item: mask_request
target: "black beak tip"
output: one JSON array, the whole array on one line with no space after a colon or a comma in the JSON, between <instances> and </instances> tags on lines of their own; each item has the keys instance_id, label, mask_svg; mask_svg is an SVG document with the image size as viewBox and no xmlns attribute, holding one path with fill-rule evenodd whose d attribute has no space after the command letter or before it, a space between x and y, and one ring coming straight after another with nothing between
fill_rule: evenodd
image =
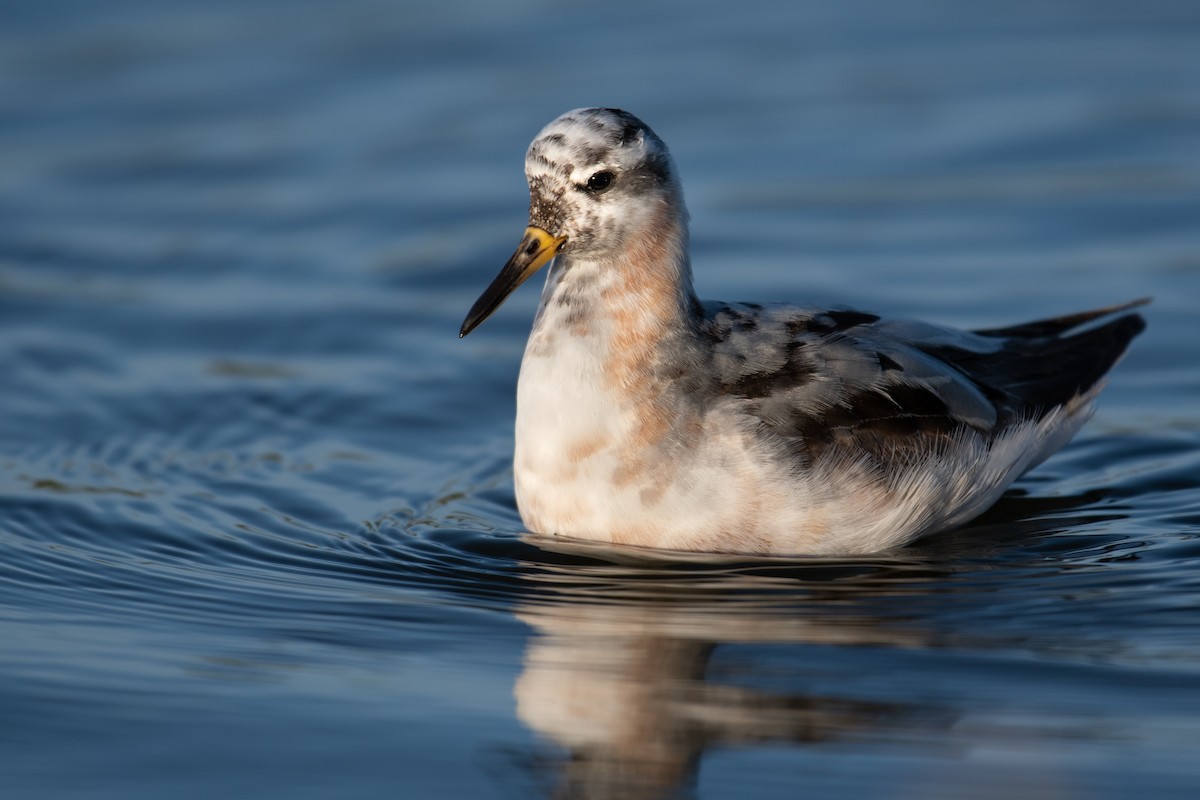
<instances>
[{"instance_id":1,"label":"black beak tip","mask_svg":"<svg viewBox=\"0 0 1200 800\"><path fill-rule=\"evenodd\" d=\"M475 330L487 315L480 315L477 308L473 307L463 320L459 330L459 339L463 338Z\"/></svg>"},{"instance_id":2,"label":"black beak tip","mask_svg":"<svg viewBox=\"0 0 1200 800\"><path fill-rule=\"evenodd\" d=\"M468 316L461 325L458 336L462 339L474 330L482 320L474 318L474 315L468 315Z\"/></svg>"}]
</instances>

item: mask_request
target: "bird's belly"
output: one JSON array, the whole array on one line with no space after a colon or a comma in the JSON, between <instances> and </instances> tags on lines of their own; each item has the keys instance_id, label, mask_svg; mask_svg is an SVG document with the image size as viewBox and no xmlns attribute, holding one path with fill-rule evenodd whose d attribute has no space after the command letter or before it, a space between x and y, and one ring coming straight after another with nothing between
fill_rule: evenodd
<instances>
[{"instance_id":1,"label":"bird's belly","mask_svg":"<svg viewBox=\"0 0 1200 800\"><path fill-rule=\"evenodd\" d=\"M619 415L609 407L589 407L589 400L578 396L569 403L554 402L554 409L523 395L518 417L514 464L514 480L518 506L525 523L533 532L657 548L719 552L796 552L813 547L811 539L825 530L811 509L811 491L775 455L762 449L743 427L715 414L687 432L653 444L641 440L639 418ZM815 524L796 524L801 517Z\"/></svg>"},{"instance_id":2,"label":"bird's belly","mask_svg":"<svg viewBox=\"0 0 1200 800\"><path fill-rule=\"evenodd\" d=\"M657 548L713 552L842 555L871 553L906 544L921 535L965 522L991 504L1016 477L1033 463L1034 445L1048 433L1037 425L1024 425L989 445L967 438L956 449L898 468L882 478L878 466L848 458L797 468L784 456L763 449L737 425L709 422L686 458L671 458L669 452L658 452L645 463L627 461L620 436L588 438L577 427L571 436L556 435L543 426L518 437L514 473L518 505L525 523L533 532ZM1059 433L1066 439L1083 420L1078 418Z\"/></svg>"},{"instance_id":3,"label":"bird's belly","mask_svg":"<svg viewBox=\"0 0 1200 800\"><path fill-rule=\"evenodd\" d=\"M514 464L514 478L518 507L527 526L535 532L616 543L669 549L747 552L768 549L751 540L751 534L760 535L765 527L755 520L765 509L768 519L783 511L782 505L763 509L764 486L750 487L736 477L744 472L727 464L724 469L675 461L660 454L643 452L632 461L623 456L619 443L582 458L578 456L597 443L584 439L552 452L545 441L517 448Z\"/></svg>"}]
</instances>

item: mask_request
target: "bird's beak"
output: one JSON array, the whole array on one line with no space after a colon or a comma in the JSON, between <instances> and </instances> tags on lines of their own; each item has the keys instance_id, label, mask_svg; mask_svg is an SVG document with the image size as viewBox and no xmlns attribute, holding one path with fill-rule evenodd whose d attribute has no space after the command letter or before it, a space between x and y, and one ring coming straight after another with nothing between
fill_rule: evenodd
<instances>
[{"instance_id":1,"label":"bird's beak","mask_svg":"<svg viewBox=\"0 0 1200 800\"><path fill-rule=\"evenodd\" d=\"M460 330L460 338L465 336L491 315L516 288L556 255L566 241L566 237L556 237L539 227L531 226L526 229L521 243L497 276L475 303L467 315Z\"/></svg>"}]
</instances>

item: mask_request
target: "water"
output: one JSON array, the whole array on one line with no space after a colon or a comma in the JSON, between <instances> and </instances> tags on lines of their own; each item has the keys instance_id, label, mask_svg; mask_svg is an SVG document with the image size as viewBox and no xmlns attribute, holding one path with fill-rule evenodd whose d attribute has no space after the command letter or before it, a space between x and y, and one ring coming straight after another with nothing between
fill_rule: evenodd
<instances>
[{"instance_id":1,"label":"water","mask_svg":"<svg viewBox=\"0 0 1200 800\"><path fill-rule=\"evenodd\" d=\"M1187 797L1200 782L1200 371L1194 310L1200 286L1200 13L1191 1L1019 3L966 9L952 2L570 4L209 2L31 3L4 9L0 37L0 793L5 797L659 797ZM569 548L523 537L509 474L516 369L537 293L526 288L466 341L455 336L464 313L515 245L526 219L521 156L531 136L558 112L581 105L621 105L644 117L674 147L693 213L695 272L702 297L838 302L963 325L992 326L1154 294L1147 331L1115 373L1097 417L1071 446L1027 478L979 522L904 550L859 560L660 558L605 547Z\"/></svg>"}]
</instances>

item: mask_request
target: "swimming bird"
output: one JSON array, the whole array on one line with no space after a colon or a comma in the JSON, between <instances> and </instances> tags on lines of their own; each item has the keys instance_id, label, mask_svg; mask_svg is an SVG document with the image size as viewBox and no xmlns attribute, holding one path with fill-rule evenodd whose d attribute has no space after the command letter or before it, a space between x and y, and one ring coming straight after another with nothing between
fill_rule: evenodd
<instances>
[{"instance_id":1,"label":"swimming bird","mask_svg":"<svg viewBox=\"0 0 1200 800\"><path fill-rule=\"evenodd\" d=\"M1140 315L1124 312L1146 300L1061 317L970 332L855 310L770 303L700 301L693 289L685 204L676 166L664 142L642 121L620 109L590 108L569 111L548 124L534 139L524 159L530 194L529 224L516 251L467 315L459 334L466 336L542 265L550 266L519 373L513 466L516 497L522 520L535 533L665 549L758 554L855 555L882 551L967 522L993 504L1013 481L1066 444L1090 416L1106 374L1145 325Z\"/></svg>"}]
</instances>

